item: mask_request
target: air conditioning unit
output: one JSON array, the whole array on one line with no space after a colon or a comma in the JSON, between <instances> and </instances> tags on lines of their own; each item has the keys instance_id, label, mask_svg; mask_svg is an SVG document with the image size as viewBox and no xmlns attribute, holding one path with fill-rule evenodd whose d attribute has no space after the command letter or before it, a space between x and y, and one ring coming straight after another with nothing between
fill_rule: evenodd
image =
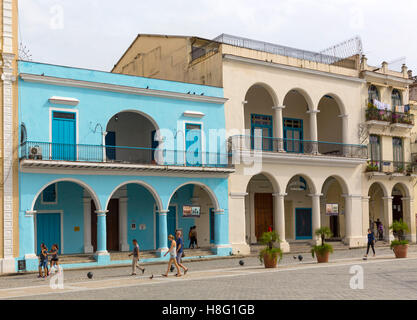
<instances>
[{"instance_id":1,"label":"air conditioning unit","mask_svg":"<svg viewBox=\"0 0 417 320\"><path fill-rule=\"evenodd\" d=\"M42 160L42 149L38 146L33 146L35 147L31 147L29 153L29 159L40 160Z\"/></svg>"}]
</instances>

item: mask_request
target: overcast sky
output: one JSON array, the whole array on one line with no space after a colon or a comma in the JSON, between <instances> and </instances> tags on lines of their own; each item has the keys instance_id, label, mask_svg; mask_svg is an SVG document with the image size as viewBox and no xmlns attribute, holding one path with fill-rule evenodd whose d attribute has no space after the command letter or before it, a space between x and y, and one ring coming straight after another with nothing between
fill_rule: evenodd
<instances>
[{"instance_id":1,"label":"overcast sky","mask_svg":"<svg viewBox=\"0 0 417 320\"><path fill-rule=\"evenodd\" d=\"M224 33L266 41L307 50L318 51L358 35L362 38L364 50L369 59L368 63L379 66L382 61L390 62L406 56L406 64L417 73L417 0L232 0L35 0L19 0L19 26L20 40L29 48L32 60L49 63L109 71L134 39L138 33L146 33L184 35L193 35L211 39L220 34Z\"/></svg>"}]
</instances>

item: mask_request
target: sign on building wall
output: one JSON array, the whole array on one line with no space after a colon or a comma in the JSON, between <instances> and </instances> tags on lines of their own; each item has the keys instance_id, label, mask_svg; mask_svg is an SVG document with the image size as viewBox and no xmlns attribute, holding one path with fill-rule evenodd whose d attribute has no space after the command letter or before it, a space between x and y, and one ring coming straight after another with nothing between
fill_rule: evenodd
<instances>
[{"instance_id":1,"label":"sign on building wall","mask_svg":"<svg viewBox=\"0 0 417 320\"><path fill-rule=\"evenodd\" d=\"M189 206L185 205L187 206L183 206L183 217L191 217L195 218L196 217L200 217L200 213L201 209L200 206Z\"/></svg>"},{"instance_id":2,"label":"sign on building wall","mask_svg":"<svg viewBox=\"0 0 417 320\"><path fill-rule=\"evenodd\" d=\"M339 205L337 204L326 204L326 215L329 216L335 216L339 215Z\"/></svg>"}]
</instances>

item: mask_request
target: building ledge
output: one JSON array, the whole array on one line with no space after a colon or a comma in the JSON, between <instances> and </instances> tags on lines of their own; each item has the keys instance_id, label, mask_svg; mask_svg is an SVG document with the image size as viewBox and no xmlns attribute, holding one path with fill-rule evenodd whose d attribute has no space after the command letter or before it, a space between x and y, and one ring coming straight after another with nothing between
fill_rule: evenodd
<instances>
[{"instance_id":1,"label":"building ledge","mask_svg":"<svg viewBox=\"0 0 417 320\"><path fill-rule=\"evenodd\" d=\"M22 159L20 162L20 167L26 169L42 169L75 170L79 170L110 171L127 171L131 172L146 171L160 173L168 172L179 173L198 173L229 174L235 172L235 168L217 167L200 167L178 166L164 166L149 164L150 165L140 164L131 164L109 163L82 162L47 160L38 160Z\"/></svg>"}]
</instances>

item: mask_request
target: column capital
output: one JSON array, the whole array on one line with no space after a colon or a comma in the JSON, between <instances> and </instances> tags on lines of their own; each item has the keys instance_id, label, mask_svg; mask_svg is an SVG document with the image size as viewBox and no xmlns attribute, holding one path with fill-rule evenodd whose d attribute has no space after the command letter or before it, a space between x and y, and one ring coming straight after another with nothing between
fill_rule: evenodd
<instances>
[{"instance_id":1,"label":"column capital","mask_svg":"<svg viewBox=\"0 0 417 320\"><path fill-rule=\"evenodd\" d=\"M363 199L363 196L361 195L355 194L357 195L353 194L342 194L342 198L343 197L347 199Z\"/></svg>"},{"instance_id":2,"label":"column capital","mask_svg":"<svg viewBox=\"0 0 417 320\"><path fill-rule=\"evenodd\" d=\"M404 197L400 199L403 201L409 201L407 200L411 201L414 201L414 198L408 197Z\"/></svg>"},{"instance_id":3,"label":"column capital","mask_svg":"<svg viewBox=\"0 0 417 320\"><path fill-rule=\"evenodd\" d=\"M318 198L324 195L322 194L310 194L307 196L314 198Z\"/></svg>"},{"instance_id":4,"label":"column capital","mask_svg":"<svg viewBox=\"0 0 417 320\"><path fill-rule=\"evenodd\" d=\"M309 110L308 109L307 114L317 115L315 114L320 113L320 110Z\"/></svg>"},{"instance_id":5,"label":"column capital","mask_svg":"<svg viewBox=\"0 0 417 320\"><path fill-rule=\"evenodd\" d=\"M108 210L97 210L94 212L98 215L96 216L106 216L106 214L110 211Z\"/></svg>"},{"instance_id":6,"label":"column capital","mask_svg":"<svg viewBox=\"0 0 417 320\"><path fill-rule=\"evenodd\" d=\"M242 193L236 192L230 192L229 194L231 198L236 199L244 198L244 197L248 195L248 193L246 192Z\"/></svg>"},{"instance_id":7,"label":"column capital","mask_svg":"<svg viewBox=\"0 0 417 320\"><path fill-rule=\"evenodd\" d=\"M344 118L342 119L348 118L348 115L346 114L341 114L343 115L338 115L339 118Z\"/></svg>"},{"instance_id":8,"label":"column capital","mask_svg":"<svg viewBox=\"0 0 417 320\"><path fill-rule=\"evenodd\" d=\"M272 196L275 197L284 197L288 195L287 193L273 193Z\"/></svg>"},{"instance_id":9,"label":"column capital","mask_svg":"<svg viewBox=\"0 0 417 320\"><path fill-rule=\"evenodd\" d=\"M382 197L383 200L393 200L394 197L390 196L391 197Z\"/></svg>"},{"instance_id":10,"label":"column capital","mask_svg":"<svg viewBox=\"0 0 417 320\"><path fill-rule=\"evenodd\" d=\"M218 214L224 214L225 210L223 209L217 209L213 211L215 212L213 213Z\"/></svg>"},{"instance_id":11,"label":"column capital","mask_svg":"<svg viewBox=\"0 0 417 320\"><path fill-rule=\"evenodd\" d=\"M361 198L363 199L361 200L365 201L369 201L371 197L370 196L366 196Z\"/></svg>"},{"instance_id":12,"label":"column capital","mask_svg":"<svg viewBox=\"0 0 417 320\"><path fill-rule=\"evenodd\" d=\"M272 109L275 110L281 110L286 108L287 107L283 105L281 106L272 106Z\"/></svg>"},{"instance_id":13,"label":"column capital","mask_svg":"<svg viewBox=\"0 0 417 320\"><path fill-rule=\"evenodd\" d=\"M29 211L25 211L25 216L34 216L37 212L38 211L34 211L28 210Z\"/></svg>"},{"instance_id":14,"label":"column capital","mask_svg":"<svg viewBox=\"0 0 417 320\"><path fill-rule=\"evenodd\" d=\"M160 214L158 215L167 215L169 212L169 210L160 210L156 212Z\"/></svg>"}]
</instances>

